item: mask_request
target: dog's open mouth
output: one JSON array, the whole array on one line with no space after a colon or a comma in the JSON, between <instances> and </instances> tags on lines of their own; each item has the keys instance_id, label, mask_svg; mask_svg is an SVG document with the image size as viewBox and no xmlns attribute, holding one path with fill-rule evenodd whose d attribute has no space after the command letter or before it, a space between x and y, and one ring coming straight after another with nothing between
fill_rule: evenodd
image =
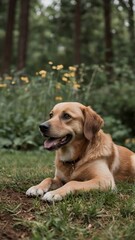
<instances>
[{"instance_id":1,"label":"dog's open mouth","mask_svg":"<svg viewBox=\"0 0 135 240\"><path fill-rule=\"evenodd\" d=\"M50 151L56 150L61 147L65 145L70 142L71 138L72 140L72 136L71 134L67 134L66 136L59 138L50 137L48 138L47 139L44 143L44 148Z\"/></svg>"}]
</instances>

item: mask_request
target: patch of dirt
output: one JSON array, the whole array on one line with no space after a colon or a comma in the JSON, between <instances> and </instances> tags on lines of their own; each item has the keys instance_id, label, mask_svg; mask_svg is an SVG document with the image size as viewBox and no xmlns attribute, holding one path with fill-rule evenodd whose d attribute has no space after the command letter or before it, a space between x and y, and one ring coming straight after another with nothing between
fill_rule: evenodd
<instances>
[{"instance_id":1,"label":"patch of dirt","mask_svg":"<svg viewBox=\"0 0 135 240\"><path fill-rule=\"evenodd\" d=\"M35 219L34 214L34 210L32 202L33 201L32 199L25 196L25 194L19 192L15 192L14 190L9 189L5 189L1 191L0 192L0 206L1 204L0 213L0 240L14 240L23 239L27 237L30 237L31 233L29 228L23 224L22 225L20 220L27 221L33 220Z\"/></svg>"}]
</instances>

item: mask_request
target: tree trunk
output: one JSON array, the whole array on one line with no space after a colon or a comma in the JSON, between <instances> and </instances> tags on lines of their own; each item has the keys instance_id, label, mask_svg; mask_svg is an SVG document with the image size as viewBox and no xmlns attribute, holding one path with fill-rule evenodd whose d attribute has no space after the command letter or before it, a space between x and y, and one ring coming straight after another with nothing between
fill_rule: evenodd
<instances>
[{"instance_id":1,"label":"tree trunk","mask_svg":"<svg viewBox=\"0 0 135 240\"><path fill-rule=\"evenodd\" d=\"M9 4L8 13L7 21L6 32L4 44L3 59L2 69L2 73L8 72L10 67L11 57L12 53L13 33L14 23L15 17L16 1L17 0L9 0Z\"/></svg>"},{"instance_id":2,"label":"tree trunk","mask_svg":"<svg viewBox=\"0 0 135 240\"><path fill-rule=\"evenodd\" d=\"M18 61L17 70L21 70L26 66L26 62L27 48L28 34L29 16L30 0L20 0L20 31L18 47Z\"/></svg>"},{"instance_id":3,"label":"tree trunk","mask_svg":"<svg viewBox=\"0 0 135 240\"><path fill-rule=\"evenodd\" d=\"M134 59L133 59L135 55L135 39L134 24L134 17L133 4L133 0L129 0L129 7L128 11L129 15L129 32L130 40L131 52L131 56L130 60L131 64L134 64Z\"/></svg>"},{"instance_id":4,"label":"tree trunk","mask_svg":"<svg viewBox=\"0 0 135 240\"><path fill-rule=\"evenodd\" d=\"M119 1L121 5L126 11L128 13L128 17L129 29L128 27L129 33L130 49L129 60L129 64L133 66L134 68L135 66L134 62L135 54L135 31L134 26L135 28L134 24L135 26L134 21L134 1L132 0L125 1L123 0L119 0Z\"/></svg>"},{"instance_id":5,"label":"tree trunk","mask_svg":"<svg viewBox=\"0 0 135 240\"><path fill-rule=\"evenodd\" d=\"M81 38L80 40L81 36L81 15L80 4L81 0L76 0L75 11L75 37L74 35L75 40L73 41L75 41L74 52L75 56L74 54L74 60L75 64L80 64L81 62L81 55L80 51L81 45Z\"/></svg>"},{"instance_id":6,"label":"tree trunk","mask_svg":"<svg viewBox=\"0 0 135 240\"><path fill-rule=\"evenodd\" d=\"M103 0L104 14L105 31L105 61L107 77L111 79L112 75L112 60L113 56L112 41L111 24L111 0Z\"/></svg>"}]
</instances>

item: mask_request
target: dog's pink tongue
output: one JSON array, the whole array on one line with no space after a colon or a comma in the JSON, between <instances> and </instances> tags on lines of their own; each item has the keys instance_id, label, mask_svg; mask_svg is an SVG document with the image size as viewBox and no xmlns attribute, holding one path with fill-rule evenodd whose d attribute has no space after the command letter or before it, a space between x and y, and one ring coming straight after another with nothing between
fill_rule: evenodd
<instances>
[{"instance_id":1,"label":"dog's pink tongue","mask_svg":"<svg viewBox=\"0 0 135 240\"><path fill-rule=\"evenodd\" d=\"M59 139L53 139L55 140L50 139L52 140L47 139L44 143L44 148L49 149L55 148L56 144L57 146L58 140Z\"/></svg>"}]
</instances>

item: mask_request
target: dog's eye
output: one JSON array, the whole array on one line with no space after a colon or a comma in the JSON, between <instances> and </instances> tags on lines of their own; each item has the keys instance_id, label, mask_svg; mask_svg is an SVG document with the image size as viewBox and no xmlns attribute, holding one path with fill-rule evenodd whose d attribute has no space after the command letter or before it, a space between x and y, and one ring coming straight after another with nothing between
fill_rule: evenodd
<instances>
[{"instance_id":1,"label":"dog's eye","mask_svg":"<svg viewBox=\"0 0 135 240\"><path fill-rule=\"evenodd\" d=\"M49 115L51 119L53 117L53 113L51 113Z\"/></svg>"},{"instance_id":2,"label":"dog's eye","mask_svg":"<svg viewBox=\"0 0 135 240\"><path fill-rule=\"evenodd\" d=\"M71 117L68 113L64 113L63 115L63 119L66 120L71 119Z\"/></svg>"}]
</instances>

